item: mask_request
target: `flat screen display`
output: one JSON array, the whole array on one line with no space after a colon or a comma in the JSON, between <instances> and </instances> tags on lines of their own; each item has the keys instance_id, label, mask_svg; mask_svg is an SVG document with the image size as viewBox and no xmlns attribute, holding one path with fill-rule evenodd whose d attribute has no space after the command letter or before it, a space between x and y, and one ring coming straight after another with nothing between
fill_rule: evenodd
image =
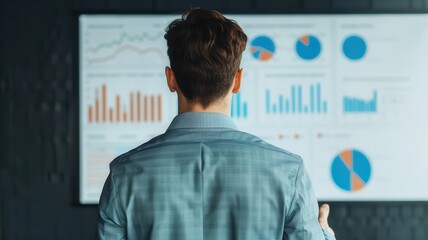
<instances>
[{"instance_id":1,"label":"flat screen display","mask_svg":"<svg viewBox=\"0 0 428 240\"><path fill-rule=\"evenodd\" d=\"M428 201L428 14L382 14L378 15L228 15L239 23L248 36L248 43L242 58L244 73L241 91L233 97L231 116L241 130L257 135L264 140L301 156L311 177L316 194L321 201ZM168 91L163 69L169 65L163 29L179 15L80 15L79 21L80 181L80 201L84 204L97 203L112 160L119 155L164 132L177 112L177 96Z\"/></svg>"}]
</instances>

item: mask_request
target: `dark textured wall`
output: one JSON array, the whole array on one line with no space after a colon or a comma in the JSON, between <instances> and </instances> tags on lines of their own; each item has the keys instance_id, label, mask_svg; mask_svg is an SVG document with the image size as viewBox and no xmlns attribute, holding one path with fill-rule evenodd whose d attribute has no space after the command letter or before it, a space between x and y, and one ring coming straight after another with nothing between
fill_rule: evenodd
<instances>
[{"instance_id":1,"label":"dark textured wall","mask_svg":"<svg viewBox=\"0 0 428 240\"><path fill-rule=\"evenodd\" d=\"M326 13L361 12L428 12L428 0L228 0L203 0L197 1L159 0L144 1L128 0L36 0L1 0L0 5L0 119L1 123L0 152L0 239L94 239L96 224L96 206L78 206L77 201L78 194L77 117L77 106L76 39L76 14L81 11L98 12L181 12L190 6L200 6L208 8L214 8L227 13L266 13L270 12L285 13L290 12L297 13L320 12ZM330 221L339 239L380 239L393 240L428 239L428 203L331 203L332 210Z\"/></svg>"}]
</instances>

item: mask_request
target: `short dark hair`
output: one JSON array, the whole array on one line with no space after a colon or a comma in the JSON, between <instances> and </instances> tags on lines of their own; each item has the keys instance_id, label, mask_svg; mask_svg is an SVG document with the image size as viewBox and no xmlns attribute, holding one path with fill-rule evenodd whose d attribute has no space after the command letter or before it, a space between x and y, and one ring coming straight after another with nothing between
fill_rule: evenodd
<instances>
[{"instance_id":1,"label":"short dark hair","mask_svg":"<svg viewBox=\"0 0 428 240\"><path fill-rule=\"evenodd\" d=\"M177 81L178 86L187 100L200 103L205 109L217 100L225 96L230 88L241 61L242 53L245 49L247 41L247 36L236 22L225 17L220 13L216 11L197 8L192 8L185 12L180 19L175 20L167 26L165 36L164 36L167 41L169 60Z\"/></svg>"}]
</instances>

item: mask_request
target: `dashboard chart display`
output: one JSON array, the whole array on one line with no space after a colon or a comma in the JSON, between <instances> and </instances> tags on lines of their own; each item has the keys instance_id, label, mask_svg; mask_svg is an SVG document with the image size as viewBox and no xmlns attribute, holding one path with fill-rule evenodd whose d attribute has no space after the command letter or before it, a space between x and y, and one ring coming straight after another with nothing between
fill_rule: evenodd
<instances>
[{"instance_id":1,"label":"dashboard chart display","mask_svg":"<svg viewBox=\"0 0 428 240\"><path fill-rule=\"evenodd\" d=\"M428 173L428 109L425 105L428 101L428 14L379 14L371 15L231 15L226 17L236 20L248 36L248 42L241 63L244 73L240 92L232 97L231 117L240 129L258 136L267 142L297 154L303 158L318 198L325 201L428 201ZM80 202L84 204L98 203L104 182L109 172L109 163L116 157L140 145L166 130L173 117L178 114L176 94L169 92L164 74L165 66L169 66L164 30L167 25L180 15L106 15L88 14L79 16L79 120Z\"/></svg>"}]
</instances>

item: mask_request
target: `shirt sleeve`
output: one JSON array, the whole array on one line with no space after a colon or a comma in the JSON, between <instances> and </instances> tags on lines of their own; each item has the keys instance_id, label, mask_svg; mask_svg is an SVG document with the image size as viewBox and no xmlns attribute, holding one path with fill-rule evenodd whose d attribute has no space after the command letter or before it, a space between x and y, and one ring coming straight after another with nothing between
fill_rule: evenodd
<instances>
[{"instance_id":1,"label":"shirt sleeve","mask_svg":"<svg viewBox=\"0 0 428 240\"><path fill-rule=\"evenodd\" d=\"M111 172L108 176L103 188L99 203L98 222L97 239L126 239L126 227L124 223L124 219L120 215L119 207L113 181Z\"/></svg>"},{"instance_id":2,"label":"shirt sleeve","mask_svg":"<svg viewBox=\"0 0 428 240\"><path fill-rule=\"evenodd\" d=\"M294 195L291 201L290 206L286 214L284 230L284 240L335 240L334 236L331 235L324 231L319 224L318 219L318 214L319 212L317 199L316 199L310 179L302 161L301 162L295 180L295 188Z\"/></svg>"},{"instance_id":3,"label":"shirt sleeve","mask_svg":"<svg viewBox=\"0 0 428 240\"><path fill-rule=\"evenodd\" d=\"M324 236L325 240L336 240L335 236L330 233L323 228L322 229Z\"/></svg>"}]
</instances>

